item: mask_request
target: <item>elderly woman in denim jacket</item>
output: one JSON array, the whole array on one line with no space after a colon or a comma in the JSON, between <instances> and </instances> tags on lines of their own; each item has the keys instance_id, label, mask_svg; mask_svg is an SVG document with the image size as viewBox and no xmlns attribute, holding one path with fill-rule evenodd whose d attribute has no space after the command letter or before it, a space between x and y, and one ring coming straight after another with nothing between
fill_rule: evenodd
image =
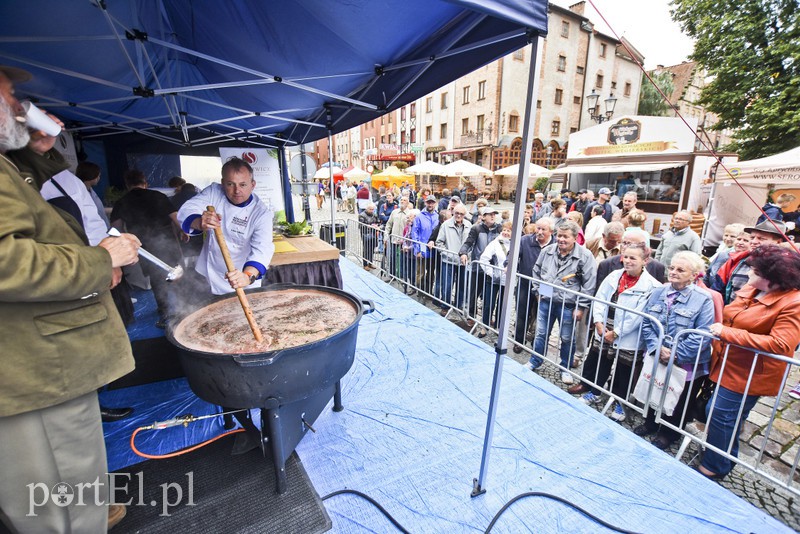
<instances>
[{"instance_id":1,"label":"elderly woman in denim jacket","mask_svg":"<svg viewBox=\"0 0 800 534\"><path fill-rule=\"evenodd\" d=\"M586 385L582 384L569 390L579 392L589 390L580 399L587 404L596 404L601 401L600 390L589 383L604 386L611 375L612 365L617 361L610 389L615 396L626 399L632 387L631 381L635 361L640 368L645 346L641 334L642 315L607 306L604 302L611 302L619 306L639 311L643 309L653 291L662 285L644 269L646 261L650 256L650 250L643 242L625 245L622 255L623 269L615 270L605 278L598 289L596 296L599 300L594 303L592 311L592 321L595 331L594 338L582 371L582 377ZM621 403L616 402L609 417L621 423L626 417Z\"/></svg>"},{"instance_id":2,"label":"elderly woman in denim jacket","mask_svg":"<svg viewBox=\"0 0 800 534\"><path fill-rule=\"evenodd\" d=\"M706 407L711 416L707 426L709 444L723 451L730 449L730 456L738 457L738 436L742 425L760 396L779 396L788 369L787 363L761 355L754 363L755 351L762 351L792 358L800 340L800 256L794 251L775 245L761 245L746 260L750 267L748 283L736 293L736 299L725 308L722 322L712 324L710 329L722 342L715 342L711 363L710 379L717 384L715 395ZM732 461L708 447L697 470L709 478L718 479L728 474L733 466Z\"/></svg>"},{"instance_id":3,"label":"elderly woman in denim jacket","mask_svg":"<svg viewBox=\"0 0 800 534\"><path fill-rule=\"evenodd\" d=\"M644 312L657 318L664 330L663 345L658 346L658 332L650 320L643 320L643 332L648 352L657 355L663 364L668 363L672 353L672 342L679 331L687 329L708 329L714 321L714 308L712 299L707 293L694 284L697 276L703 273L705 265L698 254L687 251L674 254L669 267L667 284L658 289L654 290L644 308ZM695 399L703 381L698 379L708 374L711 353L710 338L694 334L682 338L675 351L675 363L687 371L686 384L671 416L662 415L663 419L677 428L693 420L692 403L686 399ZM644 423L634 428L634 433L642 437L658 432L651 442L660 449L666 449L677 439L678 433L672 429L656 424L654 410L650 410Z\"/></svg>"}]
</instances>

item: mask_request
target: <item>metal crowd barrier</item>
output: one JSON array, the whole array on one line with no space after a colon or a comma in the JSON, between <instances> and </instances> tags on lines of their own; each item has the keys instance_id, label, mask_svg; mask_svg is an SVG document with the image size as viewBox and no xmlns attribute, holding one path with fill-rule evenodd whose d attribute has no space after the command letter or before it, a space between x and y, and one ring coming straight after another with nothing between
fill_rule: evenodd
<instances>
[{"instance_id":1,"label":"metal crowd barrier","mask_svg":"<svg viewBox=\"0 0 800 534\"><path fill-rule=\"evenodd\" d=\"M774 397L760 397L772 400L771 412L763 435L763 439L755 457L745 456L735 456L730 453L738 440L745 421L743 417L746 395L740 401L734 428L739 431L734 432L724 448L715 447L708 442L708 422L704 426L698 433L691 432L685 428L689 422L687 415L692 407L691 403L696 399L687 398L683 405L674 409L681 409L680 425L673 424L662 417L663 395L656 413L656 421L670 428L682 436L682 441L675 458L681 459L689 445L693 442L703 449L711 449L734 463L752 471L769 480L773 483L800 496L800 475L797 471L800 463L800 449L795 455L788 472L782 476L773 469L769 469L763 461L765 452L781 405L781 397L789 374L794 367L800 366L800 362L791 358L721 341L709 332L691 329L678 332L674 339L673 354L667 370L666 381L674 368L674 352L681 339L691 335L698 335L716 342L716 352L721 351L723 360L720 369L718 382L722 382L728 371L728 358L731 346L752 353L752 361L744 390L745 395L752 388L755 371L764 360L773 360L785 364L778 395ZM711 421L716 407L717 397L713 395L707 404L707 422ZM706 377L693 377L693 381L687 381L685 387L690 388L695 381Z\"/></svg>"},{"instance_id":2,"label":"metal crowd barrier","mask_svg":"<svg viewBox=\"0 0 800 534\"><path fill-rule=\"evenodd\" d=\"M794 481L800 461L800 450L795 456L789 474L781 477L766 471L762 461L779 407L780 398L775 398L763 442L754 461L747 457L735 457L730 454L733 441L723 450L706 443L707 431L695 435L684 427L691 421L692 404L697 400L690 395L674 409L672 417L678 424L667 421L663 408L666 395L666 387L658 399L653 399L653 384L648 389L647 396L657 406L651 409L651 402L640 403L633 398L632 394L641 371L643 357L646 353L642 332L642 324L645 319L650 320L658 334L658 345L662 345L665 337L663 327L656 318L643 312L560 287L518 273L514 275L515 284L509 344L521 347L526 353L538 356L547 364L570 373L574 379L608 397L600 413L607 413L615 401L644 418L653 409L656 422L678 433L682 439L676 458L681 459L692 442L703 448L711 448L738 464L799 495L800 489ZM496 268L491 264L474 260L463 266L445 261L446 257L453 261L453 253L438 247L430 249L433 259L426 264L410 253L414 244L428 246L407 238L397 238L399 243L380 246L386 233L353 220L347 220L346 253L360 262L371 261L381 272L385 279L399 283L409 292L416 291L428 297L438 305L475 322L471 332L481 327L496 334L504 287L487 277L485 269ZM555 294L571 294L590 304L587 318L589 325L583 339L579 339L578 321L572 318L570 338L562 340L558 332L565 315L563 310L554 327L556 334L545 332L544 352L533 350L541 291L535 294L531 289L533 283L551 288ZM639 349L628 354L602 340L592 348L594 337L593 311L597 302L607 306L601 321L605 324L611 309L618 319L622 313L633 314L641 318L637 335ZM585 358L582 373L560 364L559 357L561 345L566 342L585 345L587 356L590 350L597 352L597 366L587 369ZM758 358L773 358L788 364L780 386L783 390L790 368L800 363L790 358L754 350L754 361L748 383L749 387ZM674 367L674 352L680 341L693 334L718 340L707 331L682 330L673 339L673 356L667 367L667 382ZM622 384L615 380L625 364L631 368ZM684 387L692 389L704 376L697 377L695 372ZM702 344L698 349L692 369L696 370L699 366ZM656 357L651 371L654 377L660 362ZM714 401L709 401L709 419L713 415ZM606 372L601 371L600 361L605 358ZM450 287L449 298L443 290L448 282ZM550 306L546 324L550 324L552 310ZM532 328L533 340L528 341L527 336ZM725 345L725 362L730 345ZM450 276L441 277L446 271Z\"/></svg>"}]
</instances>

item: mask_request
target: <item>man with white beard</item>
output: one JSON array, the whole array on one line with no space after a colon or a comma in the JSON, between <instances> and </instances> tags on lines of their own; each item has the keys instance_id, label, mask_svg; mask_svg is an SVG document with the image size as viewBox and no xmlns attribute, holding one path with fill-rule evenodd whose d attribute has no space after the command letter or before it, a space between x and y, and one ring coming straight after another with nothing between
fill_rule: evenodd
<instances>
[{"instance_id":1,"label":"man with white beard","mask_svg":"<svg viewBox=\"0 0 800 534\"><path fill-rule=\"evenodd\" d=\"M47 203L32 184L26 182L4 153L24 147L29 141L24 110L14 95L14 83L28 81L32 75L14 67L0 66L0 155L0 277L0 336L3 340L2 363L7 372L0 374L0 513L15 532L106 532L111 520L118 522L126 513L123 505L108 506L107 461L96 389L130 372L134 366L129 340L109 291L121 278L120 267L137 262L140 240L129 234L102 240L92 247L75 219ZM58 506L50 494L58 488L73 488L83 506Z\"/></svg>"}]
</instances>

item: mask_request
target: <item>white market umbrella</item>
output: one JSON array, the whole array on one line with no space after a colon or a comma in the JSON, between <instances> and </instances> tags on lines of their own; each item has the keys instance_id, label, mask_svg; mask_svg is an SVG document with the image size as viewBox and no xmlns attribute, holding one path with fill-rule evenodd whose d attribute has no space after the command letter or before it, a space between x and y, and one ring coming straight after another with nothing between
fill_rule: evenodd
<instances>
[{"instance_id":1,"label":"white market umbrella","mask_svg":"<svg viewBox=\"0 0 800 534\"><path fill-rule=\"evenodd\" d=\"M546 176L550 177L551 171L543 167L530 163L529 178L536 178ZM519 172L520 164L515 164L510 166L494 171L493 176L518 176Z\"/></svg>"},{"instance_id":2,"label":"white market umbrella","mask_svg":"<svg viewBox=\"0 0 800 534\"><path fill-rule=\"evenodd\" d=\"M366 181L371 179L371 174L368 172L358 167L355 167L350 170L344 173L344 177L349 180L355 180L359 181L363 180Z\"/></svg>"},{"instance_id":3,"label":"white market umbrella","mask_svg":"<svg viewBox=\"0 0 800 534\"><path fill-rule=\"evenodd\" d=\"M405 172L416 175L444 175L445 171L445 166L433 161L425 161L425 162L408 167Z\"/></svg>"},{"instance_id":4,"label":"white market umbrella","mask_svg":"<svg viewBox=\"0 0 800 534\"><path fill-rule=\"evenodd\" d=\"M444 172L441 176L454 177L483 176L491 176L492 172L490 169L471 163L465 160L458 160L444 166Z\"/></svg>"},{"instance_id":5,"label":"white market umbrella","mask_svg":"<svg viewBox=\"0 0 800 534\"><path fill-rule=\"evenodd\" d=\"M325 179L330 180L331 175L328 167L322 167L314 174L313 179ZM332 166L334 176L339 175L343 172L341 168L337 166Z\"/></svg>"}]
</instances>

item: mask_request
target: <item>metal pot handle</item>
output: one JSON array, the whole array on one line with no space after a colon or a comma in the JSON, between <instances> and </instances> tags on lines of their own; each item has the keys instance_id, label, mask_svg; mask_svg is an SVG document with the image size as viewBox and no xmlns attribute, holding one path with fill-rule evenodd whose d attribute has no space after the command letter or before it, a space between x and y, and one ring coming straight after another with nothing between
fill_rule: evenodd
<instances>
[{"instance_id":1,"label":"metal pot handle","mask_svg":"<svg viewBox=\"0 0 800 534\"><path fill-rule=\"evenodd\" d=\"M276 351L278 352L270 353L268 356L252 357L252 355L234 355L232 359L241 367L254 367L272 363L272 361L279 357L282 351Z\"/></svg>"},{"instance_id":2,"label":"metal pot handle","mask_svg":"<svg viewBox=\"0 0 800 534\"><path fill-rule=\"evenodd\" d=\"M368 299L361 299L361 303L366 306L368 306L368 309L363 310L363 314L369 314L375 311L375 306L373 301Z\"/></svg>"}]
</instances>

